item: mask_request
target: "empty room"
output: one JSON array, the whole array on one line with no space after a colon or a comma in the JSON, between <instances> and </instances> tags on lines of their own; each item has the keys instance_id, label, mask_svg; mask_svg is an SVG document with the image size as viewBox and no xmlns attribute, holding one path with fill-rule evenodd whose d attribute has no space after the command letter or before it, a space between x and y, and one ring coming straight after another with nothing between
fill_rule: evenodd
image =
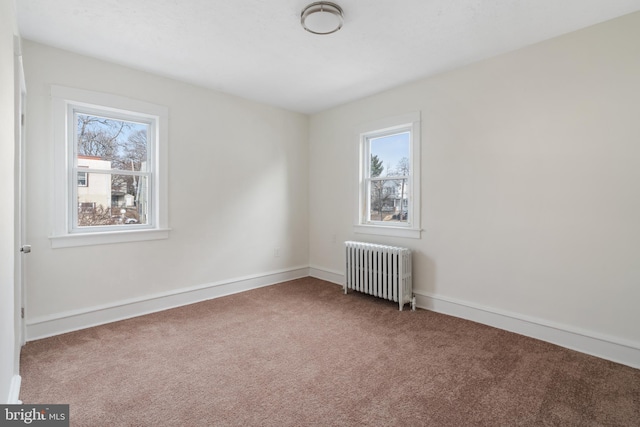
<instances>
[{"instance_id":1,"label":"empty room","mask_svg":"<svg viewBox=\"0 0 640 427\"><path fill-rule=\"evenodd\" d=\"M0 196L6 205L0 212L0 424L99 426L333 426L539 426L640 426L640 0L449 1L161 0L0 0Z\"/></svg>"}]
</instances>

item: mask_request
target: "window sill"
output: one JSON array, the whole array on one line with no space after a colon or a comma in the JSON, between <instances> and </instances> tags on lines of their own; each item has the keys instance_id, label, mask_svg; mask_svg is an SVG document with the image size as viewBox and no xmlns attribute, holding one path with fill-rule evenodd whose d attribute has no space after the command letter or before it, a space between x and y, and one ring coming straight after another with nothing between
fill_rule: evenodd
<instances>
[{"instance_id":1,"label":"window sill","mask_svg":"<svg viewBox=\"0 0 640 427\"><path fill-rule=\"evenodd\" d=\"M421 229L402 227L383 226L373 225L354 225L354 233L365 234L399 237L419 239L421 238Z\"/></svg>"},{"instance_id":2,"label":"window sill","mask_svg":"<svg viewBox=\"0 0 640 427\"><path fill-rule=\"evenodd\" d=\"M51 246L53 249L83 246L87 246L105 244L124 243L129 242L168 239L170 229L167 228L163 229L132 230L122 231L114 231L94 233L89 233L69 234L57 236L50 236Z\"/></svg>"}]
</instances>

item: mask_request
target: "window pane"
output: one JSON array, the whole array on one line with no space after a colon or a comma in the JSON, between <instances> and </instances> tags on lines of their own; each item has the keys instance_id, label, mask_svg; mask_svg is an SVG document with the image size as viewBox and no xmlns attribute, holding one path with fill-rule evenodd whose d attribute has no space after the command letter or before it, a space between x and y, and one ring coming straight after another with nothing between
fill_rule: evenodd
<instances>
[{"instance_id":1,"label":"window pane","mask_svg":"<svg viewBox=\"0 0 640 427\"><path fill-rule=\"evenodd\" d=\"M149 124L108 118L78 113L76 117L77 123L77 149L79 164L81 158L91 158L103 161L109 167L101 167L101 169L115 169L131 171L139 171L144 170L147 160L147 137L149 133Z\"/></svg>"},{"instance_id":2,"label":"window pane","mask_svg":"<svg viewBox=\"0 0 640 427\"><path fill-rule=\"evenodd\" d=\"M128 224L147 224L148 218L148 176L124 175L78 172L78 180L81 174L86 174L88 185L84 187L78 187L78 227L105 226Z\"/></svg>"},{"instance_id":3,"label":"window pane","mask_svg":"<svg viewBox=\"0 0 640 427\"><path fill-rule=\"evenodd\" d=\"M369 220L374 221L403 222L407 222L408 218L408 179L385 179L381 180L372 180L370 183L370 201Z\"/></svg>"},{"instance_id":4,"label":"window pane","mask_svg":"<svg viewBox=\"0 0 640 427\"><path fill-rule=\"evenodd\" d=\"M371 177L384 176L409 176L410 138L410 132L407 131L399 133L380 137L369 138L371 158Z\"/></svg>"}]
</instances>

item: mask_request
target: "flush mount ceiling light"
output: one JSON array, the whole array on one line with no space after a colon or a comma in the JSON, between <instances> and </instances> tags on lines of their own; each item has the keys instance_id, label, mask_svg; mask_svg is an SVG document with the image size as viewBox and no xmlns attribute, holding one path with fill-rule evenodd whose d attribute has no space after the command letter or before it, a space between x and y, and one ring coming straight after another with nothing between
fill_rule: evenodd
<instances>
[{"instance_id":1,"label":"flush mount ceiling light","mask_svg":"<svg viewBox=\"0 0 640 427\"><path fill-rule=\"evenodd\" d=\"M343 24L343 10L335 3L323 1L319 1L310 4L302 10L301 17L301 24L305 30L314 34L324 35L333 33L339 30Z\"/></svg>"}]
</instances>

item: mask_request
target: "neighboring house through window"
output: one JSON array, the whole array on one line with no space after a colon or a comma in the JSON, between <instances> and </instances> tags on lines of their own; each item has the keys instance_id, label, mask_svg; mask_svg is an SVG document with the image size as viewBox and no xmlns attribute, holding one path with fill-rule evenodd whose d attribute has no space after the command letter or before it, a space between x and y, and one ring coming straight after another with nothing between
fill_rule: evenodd
<instances>
[{"instance_id":1,"label":"neighboring house through window","mask_svg":"<svg viewBox=\"0 0 640 427\"><path fill-rule=\"evenodd\" d=\"M55 228L51 239L53 247L62 247L164 238L168 237L166 169L167 108L113 95L53 86L52 90L54 115L55 151Z\"/></svg>"},{"instance_id":2,"label":"neighboring house through window","mask_svg":"<svg viewBox=\"0 0 640 427\"><path fill-rule=\"evenodd\" d=\"M355 232L362 233L420 238L420 116L418 112L406 115L390 118L363 126L359 134L360 161L358 215Z\"/></svg>"}]
</instances>

